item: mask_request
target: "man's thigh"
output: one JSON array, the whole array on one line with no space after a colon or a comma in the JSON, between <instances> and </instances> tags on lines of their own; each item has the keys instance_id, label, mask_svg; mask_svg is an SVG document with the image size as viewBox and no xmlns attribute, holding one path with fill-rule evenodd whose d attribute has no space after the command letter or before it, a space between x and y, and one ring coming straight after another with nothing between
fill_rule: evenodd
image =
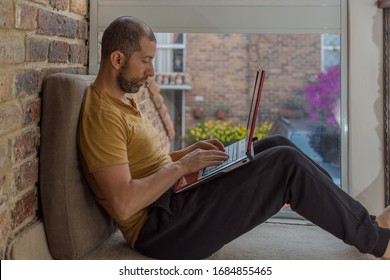
<instances>
[{"instance_id":1,"label":"man's thigh","mask_svg":"<svg viewBox=\"0 0 390 280\"><path fill-rule=\"evenodd\" d=\"M283 184L274 179L280 177L278 173L272 174L264 162L270 162L272 155L268 156L266 152L260 157L256 161L201 185L194 189L177 194L169 191L150 207L150 216L143 228L136 243L136 248L146 255L161 259L198 259L207 257L234 239L266 220L280 209L284 203L283 199L284 193L282 189L275 186ZM274 161L272 170L276 170Z\"/></svg>"}]
</instances>

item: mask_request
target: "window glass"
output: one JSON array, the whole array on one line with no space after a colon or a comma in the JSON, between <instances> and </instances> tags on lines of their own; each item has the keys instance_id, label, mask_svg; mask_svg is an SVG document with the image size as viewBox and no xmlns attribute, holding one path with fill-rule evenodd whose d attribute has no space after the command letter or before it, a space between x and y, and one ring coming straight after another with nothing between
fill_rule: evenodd
<instances>
[{"instance_id":1,"label":"window glass","mask_svg":"<svg viewBox=\"0 0 390 280\"><path fill-rule=\"evenodd\" d=\"M341 64L340 63L340 35L338 34L323 34L323 46L322 44L323 57L322 61L323 65L322 69L325 70L332 66Z\"/></svg>"},{"instance_id":2,"label":"window glass","mask_svg":"<svg viewBox=\"0 0 390 280\"><path fill-rule=\"evenodd\" d=\"M156 73L163 74L184 73L184 33L156 33L157 44L156 60L155 58L154 63Z\"/></svg>"},{"instance_id":3,"label":"window glass","mask_svg":"<svg viewBox=\"0 0 390 280\"><path fill-rule=\"evenodd\" d=\"M329 172L335 182L340 185L341 168L340 163L341 152L340 143L340 35L327 36L319 34L246 34L186 33L185 47L181 48L183 65L179 64L187 83L191 85L191 89L182 91L181 105L171 107L181 109L175 115L180 117L180 127L175 149L189 144L193 141L216 137L227 144L243 136L256 72L258 65L267 71L259 115L257 134L259 138L274 134L284 135L289 138L319 165ZM169 71L174 71L174 59L168 59L167 64L171 63ZM166 54L157 50L156 61L164 61L159 57ZM171 50L172 57L178 54ZM162 69L169 66L161 65Z\"/></svg>"}]
</instances>

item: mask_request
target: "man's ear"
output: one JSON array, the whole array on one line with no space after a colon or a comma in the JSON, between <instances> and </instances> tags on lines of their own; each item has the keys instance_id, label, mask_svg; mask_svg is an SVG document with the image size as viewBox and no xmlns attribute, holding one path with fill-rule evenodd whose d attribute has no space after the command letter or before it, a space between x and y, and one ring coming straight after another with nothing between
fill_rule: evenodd
<instances>
[{"instance_id":1,"label":"man's ear","mask_svg":"<svg viewBox=\"0 0 390 280\"><path fill-rule=\"evenodd\" d=\"M119 51L115 51L111 53L110 58L112 66L118 71L125 62L125 58L124 54Z\"/></svg>"}]
</instances>

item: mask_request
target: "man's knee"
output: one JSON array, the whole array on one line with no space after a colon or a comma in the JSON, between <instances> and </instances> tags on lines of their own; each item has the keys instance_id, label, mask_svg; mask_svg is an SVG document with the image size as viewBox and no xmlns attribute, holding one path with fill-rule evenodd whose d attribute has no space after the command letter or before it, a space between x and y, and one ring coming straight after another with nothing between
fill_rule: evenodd
<instances>
[{"instance_id":1,"label":"man's knee","mask_svg":"<svg viewBox=\"0 0 390 280\"><path fill-rule=\"evenodd\" d=\"M302 160L302 158L304 158L303 154L297 149L295 147L286 145L282 145L278 146L275 146L265 151L262 155L268 157L269 162L272 164L273 160L278 161L289 162L293 162L297 160Z\"/></svg>"}]
</instances>

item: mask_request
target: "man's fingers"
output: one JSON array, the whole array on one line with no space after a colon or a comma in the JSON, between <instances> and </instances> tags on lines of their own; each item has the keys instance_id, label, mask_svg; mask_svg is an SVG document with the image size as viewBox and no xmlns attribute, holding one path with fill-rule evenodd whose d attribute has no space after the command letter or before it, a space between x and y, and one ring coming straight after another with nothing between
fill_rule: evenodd
<instances>
[{"instance_id":1,"label":"man's fingers","mask_svg":"<svg viewBox=\"0 0 390 280\"><path fill-rule=\"evenodd\" d=\"M224 145L218 140L216 139L211 139L209 140L201 141L196 143L196 148L200 149L209 150L214 150L225 151Z\"/></svg>"},{"instance_id":2,"label":"man's fingers","mask_svg":"<svg viewBox=\"0 0 390 280\"><path fill-rule=\"evenodd\" d=\"M199 153L199 155L201 160L207 161L222 162L228 159L229 157L227 154L221 151L217 150L204 150Z\"/></svg>"}]
</instances>

